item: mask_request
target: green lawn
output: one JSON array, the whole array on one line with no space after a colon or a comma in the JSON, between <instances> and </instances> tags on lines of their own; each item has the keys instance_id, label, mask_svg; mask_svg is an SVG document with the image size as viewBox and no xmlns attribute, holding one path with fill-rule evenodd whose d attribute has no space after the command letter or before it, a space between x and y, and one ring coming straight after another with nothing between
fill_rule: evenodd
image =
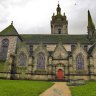
<instances>
[{"instance_id":1,"label":"green lawn","mask_svg":"<svg viewBox=\"0 0 96 96\"><path fill-rule=\"evenodd\" d=\"M95 81L93 82L87 82L85 85L72 87L70 88L71 90L72 96L96 96L96 82Z\"/></svg>"},{"instance_id":2,"label":"green lawn","mask_svg":"<svg viewBox=\"0 0 96 96\"><path fill-rule=\"evenodd\" d=\"M39 94L46 90L48 88L52 86L54 84L50 82L40 81L32 81L18 80L0 80L0 96L39 96Z\"/></svg>"}]
</instances>

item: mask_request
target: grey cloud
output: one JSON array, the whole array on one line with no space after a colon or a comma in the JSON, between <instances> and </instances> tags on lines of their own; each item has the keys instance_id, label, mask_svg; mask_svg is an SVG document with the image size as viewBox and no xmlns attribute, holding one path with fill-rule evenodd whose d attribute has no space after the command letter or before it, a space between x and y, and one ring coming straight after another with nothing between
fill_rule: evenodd
<instances>
[{"instance_id":1,"label":"grey cloud","mask_svg":"<svg viewBox=\"0 0 96 96\"><path fill-rule=\"evenodd\" d=\"M78 34L86 34L87 32L88 18L88 12L87 14L88 8L90 10L92 18L95 24L96 24L96 11L95 13L96 7L95 8L96 4L96 0L92 1L93 0L79 0L75 3L78 5L74 6L73 10L72 8L70 13L68 13L69 28L69 33L73 34L71 33Z\"/></svg>"},{"instance_id":2,"label":"grey cloud","mask_svg":"<svg viewBox=\"0 0 96 96\"><path fill-rule=\"evenodd\" d=\"M24 29L24 26L23 28L23 29L22 29L18 27L19 33L22 34L50 34L50 26L44 26L40 27L33 27L29 29Z\"/></svg>"},{"instance_id":3,"label":"grey cloud","mask_svg":"<svg viewBox=\"0 0 96 96\"><path fill-rule=\"evenodd\" d=\"M33 1L31 0L0 0L0 5L1 5L6 8L8 8L8 6L19 6L27 4L29 1Z\"/></svg>"},{"instance_id":4,"label":"grey cloud","mask_svg":"<svg viewBox=\"0 0 96 96\"><path fill-rule=\"evenodd\" d=\"M7 23L8 19L7 21L7 18L1 18L0 20L0 24L5 23Z\"/></svg>"},{"instance_id":5,"label":"grey cloud","mask_svg":"<svg viewBox=\"0 0 96 96\"><path fill-rule=\"evenodd\" d=\"M15 1L17 0L13 1L15 0L11 0L10 4L12 5L19 6L23 6L30 2L31 1L33 0L21 0Z\"/></svg>"}]
</instances>

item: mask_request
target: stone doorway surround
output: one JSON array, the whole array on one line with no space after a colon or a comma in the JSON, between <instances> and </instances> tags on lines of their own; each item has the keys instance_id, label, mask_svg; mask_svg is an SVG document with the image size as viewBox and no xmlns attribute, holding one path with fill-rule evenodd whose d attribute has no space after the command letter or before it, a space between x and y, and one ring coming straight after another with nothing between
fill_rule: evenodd
<instances>
[{"instance_id":1,"label":"stone doorway surround","mask_svg":"<svg viewBox=\"0 0 96 96\"><path fill-rule=\"evenodd\" d=\"M55 74L56 74L56 78L57 80L64 80L65 67L64 67L64 64L61 63L55 65ZM60 76L62 76L62 78L59 78ZM60 73L58 74L58 70ZM62 72L60 72L60 69ZM59 75L59 76L58 76Z\"/></svg>"}]
</instances>

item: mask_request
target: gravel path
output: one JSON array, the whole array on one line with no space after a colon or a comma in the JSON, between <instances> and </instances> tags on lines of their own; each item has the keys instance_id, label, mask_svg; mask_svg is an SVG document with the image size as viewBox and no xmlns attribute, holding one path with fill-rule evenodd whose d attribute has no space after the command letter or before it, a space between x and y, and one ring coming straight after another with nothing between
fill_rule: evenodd
<instances>
[{"instance_id":1,"label":"gravel path","mask_svg":"<svg viewBox=\"0 0 96 96\"><path fill-rule=\"evenodd\" d=\"M71 93L69 88L66 84L66 82L55 82L55 84L44 92L39 96L71 96Z\"/></svg>"}]
</instances>

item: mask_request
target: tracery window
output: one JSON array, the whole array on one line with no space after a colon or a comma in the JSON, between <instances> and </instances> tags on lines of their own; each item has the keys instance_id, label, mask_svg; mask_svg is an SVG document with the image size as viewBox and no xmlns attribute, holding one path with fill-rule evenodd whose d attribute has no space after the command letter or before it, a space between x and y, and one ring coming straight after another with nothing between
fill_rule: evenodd
<instances>
[{"instance_id":1,"label":"tracery window","mask_svg":"<svg viewBox=\"0 0 96 96\"><path fill-rule=\"evenodd\" d=\"M79 70L83 70L84 68L84 60L81 54L79 54L76 59L76 69Z\"/></svg>"},{"instance_id":2,"label":"tracery window","mask_svg":"<svg viewBox=\"0 0 96 96\"><path fill-rule=\"evenodd\" d=\"M41 52L37 55L37 69L45 69L45 54Z\"/></svg>"},{"instance_id":3,"label":"tracery window","mask_svg":"<svg viewBox=\"0 0 96 96\"><path fill-rule=\"evenodd\" d=\"M27 57L25 53L24 54L23 52L19 54L19 65L22 66L26 66Z\"/></svg>"},{"instance_id":4,"label":"tracery window","mask_svg":"<svg viewBox=\"0 0 96 96\"><path fill-rule=\"evenodd\" d=\"M2 40L1 49L0 56L0 60L6 60L7 56L8 48L9 44L9 40L8 39L4 39Z\"/></svg>"}]
</instances>

